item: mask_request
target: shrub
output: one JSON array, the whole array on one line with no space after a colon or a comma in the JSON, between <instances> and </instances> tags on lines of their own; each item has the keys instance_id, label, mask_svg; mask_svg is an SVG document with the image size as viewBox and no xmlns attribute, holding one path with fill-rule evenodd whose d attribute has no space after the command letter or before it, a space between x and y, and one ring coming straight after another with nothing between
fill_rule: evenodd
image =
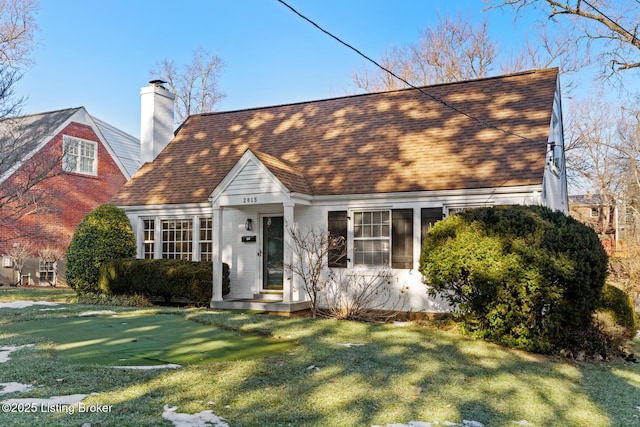
<instances>
[{"instance_id":1,"label":"shrub","mask_svg":"<svg viewBox=\"0 0 640 427\"><path fill-rule=\"evenodd\" d=\"M605 284L598 306L598 311L602 312L609 313L613 321L627 330L629 337L633 337L636 333L638 329L638 317L635 311L633 302L627 293L613 285Z\"/></svg>"},{"instance_id":2,"label":"shrub","mask_svg":"<svg viewBox=\"0 0 640 427\"><path fill-rule=\"evenodd\" d=\"M577 332L589 330L593 325L592 316L597 306L606 277L607 267L607 256L596 234L592 229L565 215L539 206L503 206L468 210L439 222L429 231L421 253L420 268L431 295L444 297L452 307L456 316L465 321L468 328L480 336L501 344L529 351L544 353L556 352L579 341L566 339Z\"/></svg>"},{"instance_id":3,"label":"shrub","mask_svg":"<svg viewBox=\"0 0 640 427\"><path fill-rule=\"evenodd\" d=\"M68 249L67 254L66 275L67 283L79 293L96 292L100 267L107 260L134 257L136 252L136 242L130 223L124 211L111 204L104 204L89 213L80 224L75 232Z\"/></svg>"},{"instance_id":4,"label":"shrub","mask_svg":"<svg viewBox=\"0 0 640 427\"><path fill-rule=\"evenodd\" d=\"M125 307L148 307L152 305L147 298L141 295L110 295L99 293L98 294L91 292L77 295L75 303L79 304L96 305L116 306Z\"/></svg>"},{"instance_id":5,"label":"shrub","mask_svg":"<svg viewBox=\"0 0 640 427\"><path fill-rule=\"evenodd\" d=\"M167 303L176 298L184 298L199 304L206 304L211 300L212 292L212 262L194 262L185 260L165 259L116 259L104 263L100 271L99 288L104 294L123 294L130 295L137 294L149 297L162 297ZM223 296L229 292L230 285L228 264L223 263Z\"/></svg>"}]
</instances>

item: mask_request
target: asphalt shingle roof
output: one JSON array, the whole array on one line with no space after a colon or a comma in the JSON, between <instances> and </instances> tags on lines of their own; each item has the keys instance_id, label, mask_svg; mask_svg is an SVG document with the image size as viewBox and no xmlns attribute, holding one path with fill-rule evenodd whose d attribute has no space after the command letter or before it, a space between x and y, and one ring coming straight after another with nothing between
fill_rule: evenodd
<instances>
[{"instance_id":1,"label":"asphalt shingle roof","mask_svg":"<svg viewBox=\"0 0 640 427\"><path fill-rule=\"evenodd\" d=\"M145 164L113 199L120 206L204 202L248 148L292 191L313 195L356 194L481 188L541 184L543 176L546 149L558 73L558 69L545 69L497 77L423 87L425 93L445 101L446 105L414 89L358 95L278 106L190 116L177 132L175 138L152 163Z\"/></svg>"}]
</instances>

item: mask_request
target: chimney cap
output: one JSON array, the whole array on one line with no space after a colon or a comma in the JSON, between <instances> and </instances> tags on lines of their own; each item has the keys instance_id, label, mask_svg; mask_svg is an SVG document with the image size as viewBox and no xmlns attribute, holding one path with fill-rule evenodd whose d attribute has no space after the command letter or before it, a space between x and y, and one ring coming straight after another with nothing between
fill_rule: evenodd
<instances>
[{"instance_id":1,"label":"chimney cap","mask_svg":"<svg viewBox=\"0 0 640 427\"><path fill-rule=\"evenodd\" d=\"M152 86L156 86L163 87L163 84L166 84L167 82L161 79L156 79L149 81L149 83Z\"/></svg>"}]
</instances>

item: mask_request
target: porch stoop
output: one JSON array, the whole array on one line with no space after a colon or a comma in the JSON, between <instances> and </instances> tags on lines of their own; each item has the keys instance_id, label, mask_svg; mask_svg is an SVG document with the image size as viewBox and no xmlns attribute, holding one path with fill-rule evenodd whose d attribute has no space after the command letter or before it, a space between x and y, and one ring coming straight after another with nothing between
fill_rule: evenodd
<instances>
[{"instance_id":1,"label":"porch stoop","mask_svg":"<svg viewBox=\"0 0 640 427\"><path fill-rule=\"evenodd\" d=\"M231 310L251 310L271 312L291 313L292 312L301 311L309 309L310 305L308 301L284 304L281 299L276 299L271 296L267 298L260 294L259 298L243 299L216 301L211 301L210 308L214 309Z\"/></svg>"}]
</instances>

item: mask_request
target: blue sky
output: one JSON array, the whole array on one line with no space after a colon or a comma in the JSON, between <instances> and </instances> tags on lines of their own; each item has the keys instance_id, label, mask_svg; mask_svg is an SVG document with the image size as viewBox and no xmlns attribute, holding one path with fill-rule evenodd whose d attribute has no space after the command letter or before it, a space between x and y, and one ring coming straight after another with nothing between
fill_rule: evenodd
<instances>
[{"instance_id":1,"label":"blue sky","mask_svg":"<svg viewBox=\"0 0 640 427\"><path fill-rule=\"evenodd\" d=\"M151 68L164 57L183 64L190 61L192 51L200 47L216 52L227 63L220 79L220 89L228 95L217 107L218 111L232 110L341 96L352 90L351 73L366 64L363 59L301 19L275 0L151 0L42 0L37 18L40 29L37 36L39 42L33 53L34 65L26 69L17 91L28 98L24 113L34 113L83 106L92 114L134 135L139 136L139 90L149 82ZM455 16L460 13L480 23L486 4L481 0L287 0L289 4L325 28L375 59L388 48L417 41L420 31L428 25L437 25L437 13ZM515 26L510 11L492 10L488 16L491 32L505 50L517 48L531 28L532 21L520 20Z\"/></svg>"}]
</instances>

